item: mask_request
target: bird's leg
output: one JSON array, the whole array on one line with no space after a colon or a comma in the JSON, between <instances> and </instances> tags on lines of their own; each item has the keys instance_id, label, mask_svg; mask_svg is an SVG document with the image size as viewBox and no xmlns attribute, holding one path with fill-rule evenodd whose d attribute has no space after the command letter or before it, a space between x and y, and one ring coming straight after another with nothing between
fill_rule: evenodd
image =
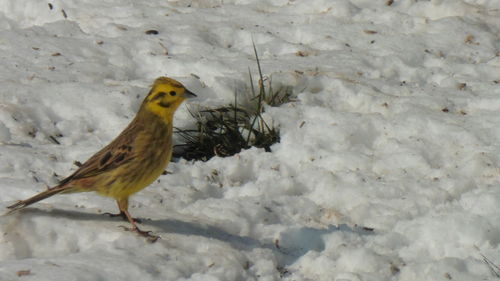
<instances>
[{"instance_id":1,"label":"bird's leg","mask_svg":"<svg viewBox=\"0 0 500 281\"><path fill-rule=\"evenodd\" d=\"M102 214L111 217L120 217L125 221L129 221L129 220L127 216L124 212L117 213L115 213L106 212ZM142 219L137 218L133 218L136 223L142 223Z\"/></svg>"},{"instance_id":2,"label":"bird's leg","mask_svg":"<svg viewBox=\"0 0 500 281\"><path fill-rule=\"evenodd\" d=\"M151 242L155 242L161 237L151 234L151 231L143 231L138 228L136 224L136 222L132 217L128 211L128 198L123 198L121 199L117 199L118 206L121 214L123 213L132 226L132 228L126 229L131 231L136 232L140 235L145 237Z\"/></svg>"},{"instance_id":3,"label":"bird's leg","mask_svg":"<svg viewBox=\"0 0 500 281\"><path fill-rule=\"evenodd\" d=\"M103 213L103 215L106 215L110 217L122 217L123 220L128 221L128 219L124 212L116 213L118 214L108 212L104 212L106 213ZM137 222L139 222L138 219Z\"/></svg>"},{"instance_id":4,"label":"bird's leg","mask_svg":"<svg viewBox=\"0 0 500 281\"><path fill-rule=\"evenodd\" d=\"M117 200L118 206L120 210L120 212L116 214L114 213L106 212L102 214L111 217L120 217L125 221L129 221L129 219L125 213L121 208L122 208L120 204L119 200ZM126 211L128 208L128 198L126 199L121 199L126 201L126 203L121 203L124 204L125 204L124 207ZM134 218L132 219L137 223L142 223L142 219Z\"/></svg>"}]
</instances>

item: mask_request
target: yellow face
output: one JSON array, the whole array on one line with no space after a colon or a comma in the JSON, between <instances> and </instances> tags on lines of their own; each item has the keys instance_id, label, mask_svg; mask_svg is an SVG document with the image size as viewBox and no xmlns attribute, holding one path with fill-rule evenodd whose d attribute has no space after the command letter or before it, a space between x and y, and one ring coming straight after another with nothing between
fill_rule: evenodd
<instances>
[{"instance_id":1,"label":"yellow face","mask_svg":"<svg viewBox=\"0 0 500 281\"><path fill-rule=\"evenodd\" d=\"M166 118L170 118L181 103L187 98L197 97L191 92L184 87L181 83L173 79L166 77L160 77L155 80L151 90L145 99L143 103L143 107L160 116Z\"/></svg>"}]
</instances>

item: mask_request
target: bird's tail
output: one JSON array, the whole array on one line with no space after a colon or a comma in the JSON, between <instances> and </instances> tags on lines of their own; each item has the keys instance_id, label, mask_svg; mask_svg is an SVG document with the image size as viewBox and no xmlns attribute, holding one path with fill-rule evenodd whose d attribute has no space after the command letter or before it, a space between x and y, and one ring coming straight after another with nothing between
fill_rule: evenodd
<instances>
[{"instance_id":1,"label":"bird's tail","mask_svg":"<svg viewBox=\"0 0 500 281\"><path fill-rule=\"evenodd\" d=\"M7 213L11 213L24 208L30 205L46 198L50 197L54 195L68 190L66 186L64 185L60 185L53 187L46 190L40 193L39 193L32 197L25 200L22 200L14 204L7 207L8 209L12 209Z\"/></svg>"}]
</instances>

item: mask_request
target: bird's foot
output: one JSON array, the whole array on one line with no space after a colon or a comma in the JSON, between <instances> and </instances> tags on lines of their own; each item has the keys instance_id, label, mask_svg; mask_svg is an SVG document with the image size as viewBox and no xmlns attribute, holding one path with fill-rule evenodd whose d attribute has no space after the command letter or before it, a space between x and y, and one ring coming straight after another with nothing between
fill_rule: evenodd
<instances>
[{"instance_id":1,"label":"bird's foot","mask_svg":"<svg viewBox=\"0 0 500 281\"><path fill-rule=\"evenodd\" d=\"M136 226L134 225L133 227L129 227L121 226L124 230L128 231L135 232L141 236L147 238L148 242L153 243L160 239L160 236L159 236L152 234L152 231L145 231L141 230Z\"/></svg>"}]
</instances>

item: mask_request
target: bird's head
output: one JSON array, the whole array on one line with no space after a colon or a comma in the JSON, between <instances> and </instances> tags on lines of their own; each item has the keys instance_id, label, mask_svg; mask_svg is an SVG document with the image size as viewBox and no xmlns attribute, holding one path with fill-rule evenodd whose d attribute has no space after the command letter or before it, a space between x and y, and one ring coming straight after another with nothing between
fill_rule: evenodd
<instances>
[{"instance_id":1,"label":"bird's head","mask_svg":"<svg viewBox=\"0 0 500 281\"><path fill-rule=\"evenodd\" d=\"M171 119L175 111L185 99L196 97L196 95L188 90L179 82L173 79L166 77L160 77L155 80L149 93L144 100L141 109L149 110L151 112L163 118Z\"/></svg>"}]
</instances>

